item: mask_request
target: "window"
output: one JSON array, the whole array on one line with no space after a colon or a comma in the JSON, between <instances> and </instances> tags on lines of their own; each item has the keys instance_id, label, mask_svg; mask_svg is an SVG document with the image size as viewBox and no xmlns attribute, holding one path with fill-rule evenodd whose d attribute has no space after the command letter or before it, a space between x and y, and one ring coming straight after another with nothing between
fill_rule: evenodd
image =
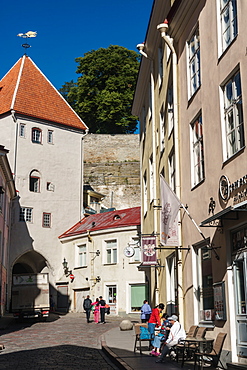
<instances>
[{"instance_id":1,"label":"window","mask_svg":"<svg viewBox=\"0 0 247 370\"><path fill-rule=\"evenodd\" d=\"M153 159L153 155L151 155L149 159L149 167L150 183L150 204L153 201L154 197L154 170Z\"/></svg>"},{"instance_id":2,"label":"window","mask_svg":"<svg viewBox=\"0 0 247 370\"><path fill-rule=\"evenodd\" d=\"M160 48L158 50L158 77L159 89L162 85L163 79L163 50L164 49Z\"/></svg>"},{"instance_id":3,"label":"window","mask_svg":"<svg viewBox=\"0 0 247 370\"><path fill-rule=\"evenodd\" d=\"M44 211L43 215L43 219L42 226L46 228L50 228L51 226L51 213L45 213Z\"/></svg>"},{"instance_id":4,"label":"window","mask_svg":"<svg viewBox=\"0 0 247 370\"><path fill-rule=\"evenodd\" d=\"M20 209L20 215L19 220L22 221L28 222L32 222L32 218L33 210L32 208L22 207Z\"/></svg>"},{"instance_id":5,"label":"window","mask_svg":"<svg viewBox=\"0 0 247 370\"><path fill-rule=\"evenodd\" d=\"M147 193L147 179L146 170L143 177L143 206L144 216L146 215L147 211L147 200L148 202Z\"/></svg>"},{"instance_id":6,"label":"window","mask_svg":"<svg viewBox=\"0 0 247 370\"><path fill-rule=\"evenodd\" d=\"M165 121L164 106L162 105L160 112L160 152L162 152L165 148Z\"/></svg>"},{"instance_id":7,"label":"window","mask_svg":"<svg viewBox=\"0 0 247 370\"><path fill-rule=\"evenodd\" d=\"M141 308L145 299L148 299L148 292L147 285L143 284L132 284L134 285L130 285L130 289L131 305L130 310L131 308L131 312L136 312L140 311Z\"/></svg>"},{"instance_id":8,"label":"window","mask_svg":"<svg viewBox=\"0 0 247 370\"><path fill-rule=\"evenodd\" d=\"M21 123L19 127L19 136L23 138L25 138L26 134L25 136L26 130L25 124Z\"/></svg>"},{"instance_id":9,"label":"window","mask_svg":"<svg viewBox=\"0 0 247 370\"><path fill-rule=\"evenodd\" d=\"M4 186L0 186L0 211L2 212L4 208L5 192L4 188L2 187Z\"/></svg>"},{"instance_id":10,"label":"window","mask_svg":"<svg viewBox=\"0 0 247 370\"><path fill-rule=\"evenodd\" d=\"M47 186L46 187L47 191L53 191L54 193L55 188L54 184L50 182L47 182Z\"/></svg>"},{"instance_id":11,"label":"window","mask_svg":"<svg viewBox=\"0 0 247 370\"><path fill-rule=\"evenodd\" d=\"M209 240L200 242L197 246L194 246L195 256L196 254L197 274L197 280L195 283L197 293L196 297L200 314L202 320L211 321L213 320L214 308L213 280L212 269L212 251L208 248Z\"/></svg>"},{"instance_id":12,"label":"window","mask_svg":"<svg viewBox=\"0 0 247 370\"><path fill-rule=\"evenodd\" d=\"M115 240L106 241L106 263L109 264L113 264L117 263L117 240L113 239Z\"/></svg>"},{"instance_id":13,"label":"window","mask_svg":"<svg viewBox=\"0 0 247 370\"><path fill-rule=\"evenodd\" d=\"M52 130L48 130L47 137L47 141L49 144L53 144L53 131Z\"/></svg>"},{"instance_id":14,"label":"window","mask_svg":"<svg viewBox=\"0 0 247 370\"><path fill-rule=\"evenodd\" d=\"M132 238L132 241L130 242L130 246L134 248L134 253L133 257L130 258L130 262L140 262L141 260L141 251L139 243L139 239L137 238Z\"/></svg>"},{"instance_id":15,"label":"window","mask_svg":"<svg viewBox=\"0 0 247 370\"><path fill-rule=\"evenodd\" d=\"M192 186L194 186L201 182L204 178L204 164L203 139L203 135L202 116L200 115L191 125L191 148L192 154L191 152L192 164Z\"/></svg>"},{"instance_id":16,"label":"window","mask_svg":"<svg viewBox=\"0 0 247 370\"><path fill-rule=\"evenodd\" d=\"M222 88L223 92L224 108L223 116L224 114L224 129L225 143L222 144L225 149L224 157L227 159L244 147L244 138L243 115L241 85L240 72L237 72Z\"/></svg>"},{"instance_id":17,"label":"window","mask_svg":"<svg viewBox=\"0 0 247 370\"><path fill-rule=\"evenodd\" d=\"M166 272L167 280L166 278L167 298L167 312L169 312L169 315L175 312L177 303L176 288L177 284L176 267L176 263L175 254L170 254L166 259Z\"/></svg>"},{"instance_id":18,"label":"window","mask_svg":"<svg viewBox=\"0 0 247 370\"><path fill-rule=\"evenodd\" d=\"M146 110L144 106L142 109L141 122L142 132L145 133L146 131Z\"/></svg>"},{"instance_id":19,"label":"window","mask_svg":"<svg viewBox=\"0 0 247 370\"><path fill-rule=\"evenodd\" d=\"M176 192L175 189L175 155L173 150L168 159L169 163L168 162L169 168L169 182L171 189L175 192Z\"/></svg>"},{"instance_id":20,"label":"window","mask_svg":"<svg viewBox=\"0 0 247 370\"><path fill-rule=\"evenodd\" d=\"M32 192L40 192L40 175L38 171L35 170L31 172L29 178L29 190Z\"/></svg>"},{"instance_id":21,"label":"window","mask_svg":"<svg viewBox=\"0 0 247 370\"><path fill-rule=\"evenodd\" d=\"M149 120L153 119L152 118L153 102L153 78L152 74L150 78L149 89Z\"/></svg>"},{"instance_id":22,"label":"window","mask_svg":"<svg viewBox=\"0 0 247 370\"><path fill-rule=\"evenodd\" d=\"M200 78L200 46L199 31L199 27L188 42L188 56L189 78L189 98L197 91L200 86L201 83Z\"/></svg>"},{"instance_id":23,"label":"window","mask_svg":"<svg viewBox=\"0 0 247 370\"><path fill-rule=\"evenodd\" d=\"M219 4L220 24L220 34L221 38L219 43L220 49L220 55L229 46L237 35L238 30L237 29L237 9L236 0L218 0Z\"/></svg>"},{"instance_id":24,"label":"window","mask_svg":"<svg viewBox=\"0 0 247 370\"><path fill-rule=\"evenodd\" d=\"M78 259L77 264L78 262L78 267L85 267L87 265L87 261L86 257L87 255L86 246L85 244L83 245L79 245L78 248Z\"/></svg>"},{"instance_id":25,"label":"window","mask_svg":"<svg viewBox=\"0 0 247 370\"><path fill-rule=\"evenodd\" d=\"M174 112L173 95L173 86L171 86L168 88L167 105L168 123L168 135L169 137L173 129L174 125Z\"/></svg>"},{"instance_id":26,"label":"window","mask_svg":"<svg viewBox=\"0 0 247 370\"><path fill-rule=\"evenodd\" d=\"M42 136L42 131L40 129L36 128L32 128L32 142L35 143L41 144Z\"/></svg>"}]
</instances>

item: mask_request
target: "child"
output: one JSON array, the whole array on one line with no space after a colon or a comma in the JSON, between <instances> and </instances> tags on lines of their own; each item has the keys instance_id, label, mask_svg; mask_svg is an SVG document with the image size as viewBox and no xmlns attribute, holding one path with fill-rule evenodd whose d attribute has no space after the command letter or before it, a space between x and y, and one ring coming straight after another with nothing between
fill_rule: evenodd
<instances>
[{"instance_id":1,"label":"child","mask_svg":"<svg viewBox=\"0 0 247 370\"><path fill-rule=\"evenodd\" d=\"M162 315L162 324L158 331L155 332L157 332L152 343L153 347L154 347L150 355L155 356L159 356L160 354L160 349L162 342L165 342L169 334L169 331L171 327L171 324L168 319L169 314L168 316L166 313Z\"/></svg>"}]
</instances>

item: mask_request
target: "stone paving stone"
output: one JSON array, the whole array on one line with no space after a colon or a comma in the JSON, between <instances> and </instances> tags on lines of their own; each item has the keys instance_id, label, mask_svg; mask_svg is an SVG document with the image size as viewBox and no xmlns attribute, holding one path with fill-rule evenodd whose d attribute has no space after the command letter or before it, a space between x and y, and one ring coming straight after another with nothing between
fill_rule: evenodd
<instances>
[{"instance_id":1,"label":"stone paving stone","mask_svg":"<svg viewBox=\"0 0 247 370\"><path fill-rule=\"evenodd\" d=\"M52 315L50 320L43 322L29 321L22 323L14 323L7 329L0 331L1 337L1 342L6 348L0 352L0 370L68 370L75 370L82 369L89 370L97 368L101 370L109 370L118 369L105 356L101 350L100 336L110 329L119 325L120 319L116 318L108 318L107 324L102 324L86 323L85 315L81 314L69 314L61 316L57 315Z\"/></svg>"}]
</instances>

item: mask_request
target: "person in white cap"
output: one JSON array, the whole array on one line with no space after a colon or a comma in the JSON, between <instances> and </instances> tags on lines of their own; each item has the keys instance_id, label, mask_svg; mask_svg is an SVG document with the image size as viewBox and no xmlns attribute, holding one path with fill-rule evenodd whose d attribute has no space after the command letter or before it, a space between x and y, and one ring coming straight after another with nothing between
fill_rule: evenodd
<instances>
[{"instance_id":1,"label":"person in white cap","mask_svg":"<svg viewBox=\"0 0 247 370\"><path fill-rule=\"evenodd\" d=\"M186 336L185 330L184 329L178 321L178 317L175 315L173 315L167 319L171 322L172 326L168 337L162 350L162 352L160 358L155 362L160 363L164 362L164 359L169 352L172 347L176 345L179 341L180 340L184 340Z\"/></svg>"}]
</instances>

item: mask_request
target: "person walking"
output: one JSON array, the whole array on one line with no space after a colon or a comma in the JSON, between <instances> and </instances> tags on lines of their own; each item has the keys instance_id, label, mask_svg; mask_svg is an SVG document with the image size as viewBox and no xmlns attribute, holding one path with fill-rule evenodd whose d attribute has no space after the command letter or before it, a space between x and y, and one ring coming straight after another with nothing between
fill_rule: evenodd
<instances>
[{"instance_id":1,"label":"person walking","mask_svg":"<svg viewBox=\"0 0 247 370\"><path fill-rule=\"evenodd\" d=\"M90 317L91 307L92 302L89 295L88 294L86 299L84 299L83 306L84 309L86 313L87 323L91 322L90 321Z\"/></svg>"},{"instance_id":2,"label":"person walking","mask_svg":"<svg viewBox=\"0 0 247 370\"><path fill-rule=\"evenodd\" d=\"M100 320L101 320L100 322L104 324L105 324L105 309L106 303L102 296L100 296L99 299L100 315Z\"/></svg>"},{"instance_id":3,"label":"person walking","mask_svg":"<svg viewBox=\"0 0 247 370\"><path fill-rule=\"evenodd\" d=\"M152 312L152 310L146 299L145 301L144 299L143 304L141 308L141 321L142 323L146 323L149 320L151 312Z\"/></svg>"},{"instance_id":4,"label":"person walking","mask_svg":"<svg viewBox=\"0 0 247 370\"><path fill-rule=\"evenodd\" d=\"M153 340L154 336L155 327L159 327L161 326L161 322L160 313L164 310L164 306L165 307L163 303L161 303L153 309L149 320L148 323L148 329Z\"/></svg>"},{"instance_id":5,"label":"person walking","mask_svg":"<svg viewBox=\"0 0 247 370\"><path fill-rule=\"evenodd\" d=\"M170 351L172 347L177 345L180 339L184 340L186 336L185 330L184 329L178 321L178 317L176 315L173 315L167 319L171 322L172 328L171 326L170 332L161 353L160 358L155 362L160 363L165 362L165 358L166 356Z\"/></svg>"},{"instance_id":6,"label":"person walking","mask_svg":"<svg viewBox=\"0 0 247 370\"><path fill-rule=\"evenodd\" d=\"M96 301L92 303L92 306L94 310L94 322L97 323L99 322L99 309L100 311L99 304L99 298L96 298Z\"/></svg>"}]
</instances>

